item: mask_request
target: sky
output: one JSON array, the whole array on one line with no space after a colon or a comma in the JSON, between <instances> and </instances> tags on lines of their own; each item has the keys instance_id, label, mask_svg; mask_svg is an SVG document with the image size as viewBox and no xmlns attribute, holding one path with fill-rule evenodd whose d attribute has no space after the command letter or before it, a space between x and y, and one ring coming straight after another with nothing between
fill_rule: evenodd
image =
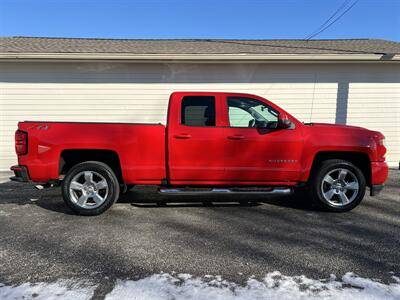
<instances>
[{"instance_id":1,"label":"sky","mask_svg":"<svg viewBox=\"0 0 400 300\"><path fill-rule=\"evenodd\" d=\"M0 0L0 36L82 37L97 38L137 38L141 39L178 38L272 39L303 39L323 24L346 0L204 0L55 0ZM332 26L317 36L316 39L366 38L376 38L400 41L400 0L359 0L354 7ZM354 0L347 0L351 4Z\"/></svg>"}]
</instances>

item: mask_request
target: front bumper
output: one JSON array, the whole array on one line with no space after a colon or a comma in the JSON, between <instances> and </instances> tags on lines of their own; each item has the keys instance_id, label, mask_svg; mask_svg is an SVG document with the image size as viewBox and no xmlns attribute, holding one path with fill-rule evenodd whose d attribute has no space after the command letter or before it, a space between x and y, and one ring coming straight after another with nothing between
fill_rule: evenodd
<instances>
[{"instance_id":1,"label":"front bumper","mask_svg":"<svg viewBox=\"0 0 400 300\"><path fill-rule=\"evenodd\" d=\"M387 180L388 176L389 169L387 163L385 162L371 162L371 185L383 185L386 180Z\"/></svg>"},{"instance_id":2,"label":"front bumper","mask_svg":"<svg viewBox=\"0 0 400 300\"><path fill-rule=\"evenodd\" d=\"M375 196L379 194L382 190L384 188L384 184L388 177L388 176L389 169L387 163L383 161L384 162L371 162L371 177L370 194L371 196Z\"/></svg>"},{"instance_id":3,"label":"front bumper","mask_svg":"<svg viewBox=\"0 0 400 300\"><path fill-rule=\"evenodd\" d=\"M29 182L30 180L28 172L28 170L25 166L15 165L10 168L11 171L13 171L15 176L10 177L10 180L20 182Z\"/></svg>"}]
</instances>

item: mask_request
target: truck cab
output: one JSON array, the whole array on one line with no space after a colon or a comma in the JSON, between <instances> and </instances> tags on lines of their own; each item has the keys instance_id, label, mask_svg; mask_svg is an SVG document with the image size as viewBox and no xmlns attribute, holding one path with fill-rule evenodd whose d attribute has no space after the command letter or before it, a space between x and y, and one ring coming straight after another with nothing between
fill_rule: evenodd
<instances>
[{"instance_id":1,"label":"truck cab","mask_svg":"<svg viewBox=\"0 0 400 300\"><path fill-rule=\"evenodd\" d=\"M231 185L266 185L293 184L300 179L301 167L301 157L303 149L302 128L300 122L272 103L255 95L222 93L193 93L177 92L172 95L168 115L168 177L172 185L194 184Z\"/></svg>"}]
</instances>

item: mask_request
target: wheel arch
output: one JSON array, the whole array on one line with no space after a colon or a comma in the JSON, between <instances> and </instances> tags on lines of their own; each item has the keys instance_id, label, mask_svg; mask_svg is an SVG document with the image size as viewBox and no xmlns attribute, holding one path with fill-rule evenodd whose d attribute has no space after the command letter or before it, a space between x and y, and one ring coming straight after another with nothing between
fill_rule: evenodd
<instances>
[{"instance_id":1,"label":"wheel arch","mask_svg":"<svg viewBox=\"0 0 400 300\"><path fill-rule=\"evenodd\" d=\"M64 149L60 154L58 171L60 175L64 175L74 166L80 163L88 161L97 161L102 162L108 165L114 172L119 182L123 183L123 178L120 160L119 156L117 152L113 150L101 149Z\"/></svg>"},{"instance_id":2,"label":"wheel arch","mask_svg":"<svg viewBox=\"0 0 400 300\"><path fill-rule=\"evenodd\" d=\"M371 187L371 162L369 157L367 153L360 152L346 151L322 151L315 154L309 174L308 179L312 178L314 173L320 166L322 162L331 159L340 159L345 160L350 162L359 168L363 174L366 180L367 186Z\"/></svg>"}]
</instances>

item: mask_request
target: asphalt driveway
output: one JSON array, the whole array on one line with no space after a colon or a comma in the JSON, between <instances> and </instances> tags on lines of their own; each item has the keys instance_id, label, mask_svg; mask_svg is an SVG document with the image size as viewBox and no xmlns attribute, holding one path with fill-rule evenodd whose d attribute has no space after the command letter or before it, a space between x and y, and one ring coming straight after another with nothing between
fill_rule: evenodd
<instances>
[{"instance_id":1,"label":"asphalt driveway","mask_svg":"<svg viewBox=\"0 0 400 300\"><path fill-rule=\"evenodd\" d=\"M305 275L312 278L326 278L332 273L340 276L347 272L353 272L364 277L388 280L393 275L400 276L400 200L399 171L391 169L390 178L384 191L377 197L366 197L360 206L350 212L341 214L316 211L306 204L308 200L291 197L267 199L258 196L251 199L259 201L257 205L241 206L236 202L243 196L213 197L214 206L202 206L201 197L188 196L172 197L160 196L153 189L145 188L132 191L126 195L105 214L95 217L84 217L73 215L63 203L59 189L37 191L31 185L7 182L0 185L0 282L11 284L26 282L48 282L61 278L82 278L101 283L101 288L95 294L104 294L112 288L115 279L135 279L162 272L177 272L203 276L207 274L220 275L229 280L241 282L252 276L261 277L267 273L277 270L286 275ZM159 207L153 203L162 200L167 201L166 207Z\"/></svg>"}]
</instances>

